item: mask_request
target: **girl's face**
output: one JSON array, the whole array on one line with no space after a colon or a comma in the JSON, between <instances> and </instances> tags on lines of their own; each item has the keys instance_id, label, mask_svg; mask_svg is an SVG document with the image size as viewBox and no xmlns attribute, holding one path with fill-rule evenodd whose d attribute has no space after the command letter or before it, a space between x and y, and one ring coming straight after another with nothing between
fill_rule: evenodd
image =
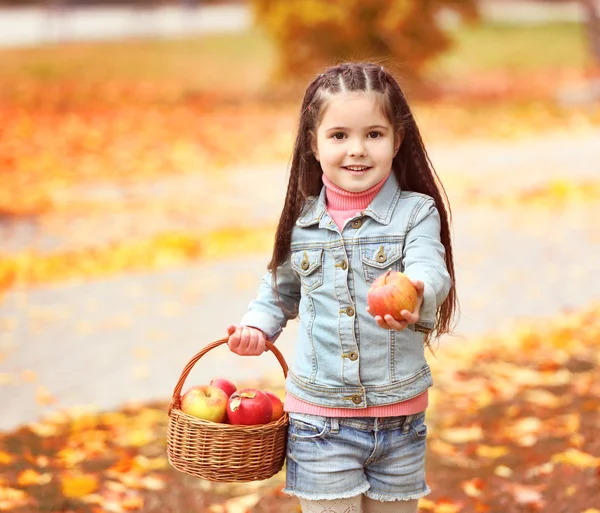
<instances>
[{"instance_id":1,"label":"girl's face","mask_svg":"<svg viewBox=\"0 0 600 513\"><path fill-rule=\"evenodd\" d=\"M384 115L379 104L371 93L338 93L328 100L312 146L313 151L326 177L337 186L351 192L362 192L377 184L387 176L391 170L393 160L400 146L401 137L396 134L393 127Z\"/></svg>"}]
</instances>

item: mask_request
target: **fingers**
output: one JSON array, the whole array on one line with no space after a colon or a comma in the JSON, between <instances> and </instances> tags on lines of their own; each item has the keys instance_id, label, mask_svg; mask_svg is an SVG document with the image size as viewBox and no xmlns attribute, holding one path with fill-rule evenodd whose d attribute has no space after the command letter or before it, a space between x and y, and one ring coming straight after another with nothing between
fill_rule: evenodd
<instances>
[{"instance_id":1,"label":"fingers","mask_svg":"<svg viewBox=\"0 0 600 513\"><path fill-rule=\"evenodd\" d=\"M389 314L384 317L378 316L378 315L374 317L378 325L383 329L400 331L406 328L409 323L403 320L399 321L395 319Z\"/></svg>"},{"instance_id":2,"label":"fingers","mask_svg":"<svg viewBox=\"0 0 600 513\"><path fill-rule=\"evenodd\" d=\"M419 296L422 297L424 293L424 282L420 280L411 280L416 289Z\"/></svg>"},{"instance_id":3,"label":"fingers","mask_svg":"<svg viewBox=\"0 0 600 513\"><path fill-rule=\"evenodd\" d=\"M243 326L239 327L230 326L227 329L229 335L228 346L231 351L242 356L259 355L265 350L265 336L261 331L255 328ZM232 327L234 331L230 331Z\"/></svg>"},{"instance_id":4,"label":"fingers","mask_svg":"<svg viewBox=\"0 0 600 513\"><path fill-rule=\"evenodd\" d=\"M384 322L388 325L388 329L392 329L398 331L400 331L406 328L408 324L409 323L404 320L398 320L394 319L391 315L388 314L384 316Z\"/></svg>"},{"instance_id":5,"label":"fingers","mask_svg":"<svg viewBox=\"0 0 600 513\"><path fill-rule=\"evenodd\" d=\"M262 354L265 350L265 337L263 333L259 330L253 328L253 348L254 352L250 354L258 355Z\"/></svg>"},{"instance_id":6,"label":"fingers","mask_svg":"<svg viewBox=\"0 0 600 513\"><path fill-rule=\"evenodd\" d=\"M265 338L263 333L259 329L249 327L244 329L248 331L248 343L246 347L245 352L239 354L250 355L255 355L257 356L263 353L265 349Z\"/></svg>"},{"instance_id":7,"label":"fingers","mask_svg":"<svg viewBox=\"0 0 600 513\"><path fill-rule=\"evenodd\" d=\"M402 309L401 314L404 320L406 320L408 324L414 324L418 322L420 318L419 314L410 312L407 310L403 310Z\"/></svg>"},{"instance_id":8,"label":"fingers","mask_svg":"<svg viewBox=\"0 0 600 513\"><path fill-rule=\"evenodd\" d=\"M398 320L395 319L389 314L384 317L377 315L373 315L369 307L366 307L366 311L371 315L372 315L379 326L384 329L400 331L406 328L412 322L408 322L406 319Z\"/></svg>"},{"instance_id":9,"label":"fingers","mask_svg":"<svg viewBox=\"0 0 600 513\"><path fill-rule=\"evenodd\" d=\"M249 340L247 348L247 353L245 354L251 355L255 355L260 353L257 353L257 349L259 344L259 338L257 330L251 329L249 331Z\"/></svg>"},{"instance_id":10,"label":"fingers","mask_svg":"<svg viewBox=\"0 0 600 513\"><path fill-rule=\"evenodd\" d=\"M232 352L236 353L240 345L241 341L241 334L242 330L238 327L231 326L226 329L229 335L228 346ZM230 331L230 328L233 328L233 331Z\"/></svg>"},{"instance_id":11,"label":"fingers","mask_svg":"<svg viewBox=\"0 0 600 513\"><path fill-rule=\"evenodd\" d=\"M240 343L235 352L240 355L251 355L253 354L251 346L252 336L252 332L250 328L246 327L241 327L240 339Z\"/></svg>"}]
</instances>

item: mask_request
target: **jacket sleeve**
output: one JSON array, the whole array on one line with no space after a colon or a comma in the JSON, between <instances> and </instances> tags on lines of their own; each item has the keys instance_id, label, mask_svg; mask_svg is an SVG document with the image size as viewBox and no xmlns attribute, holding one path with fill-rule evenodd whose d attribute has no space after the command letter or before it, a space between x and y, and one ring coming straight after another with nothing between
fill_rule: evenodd
<instances>
[{"instance_id":1,"label":"jacket sleeve","mask_svg":"<svg viewBox=\"0 0 600 513\"><path fill-rule=\"evenodd\" d=\"M270 271L264 275L261 281L256 299L250 302L247 313L243 316L240 325L254 327L261 330L272 343L279 335L290 319L297 317L301 291L301 285L298 277L291 267L291 259L289 255L287 260L278 267L276 275L276 285L273 281L273 275Z\"/></svg>"},{"instance_id":2,"label":"jacket sleeve","mask_svg":"<svg viewBox=\"0 0 600 513\"><path fill-rule=\"evenodd\" d=\"M424 296L420 311L420 319L416 326L421 331L428 331L434 328L436 320L436 311L446 298L451 287L451 279L445 264L445 249L440 239L441 227L440 216L433 199L428 197L420 201L411 217L412 221L407 233L404 246L404 273L413 280L421 280L424 284Z\"/></svg>"}]
</instances>

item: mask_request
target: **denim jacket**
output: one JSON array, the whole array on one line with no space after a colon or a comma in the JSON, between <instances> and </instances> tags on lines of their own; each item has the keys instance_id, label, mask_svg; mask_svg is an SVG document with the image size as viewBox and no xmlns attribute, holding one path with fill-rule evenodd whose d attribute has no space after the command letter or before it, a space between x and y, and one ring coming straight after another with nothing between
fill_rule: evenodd
<instances>
[{"instance_id":1,"label":"denim jacket","mask_svg":"<svg viewBox=\"0 0 600 513\"><path fill-rule=\"evenodd\" d=\"M275 289L271 272L264 275L256 299L251 302L240 324L258 328L271 340L275 340L289 319L299 317L299 332L294 356L286 381L286 391L302 400L319 406L357 409L391 404L415 397L432 385L430 370L424 355L423 332L434 328L437 308L447 296L452 282L445 266L445 250L440 240L440 218L433 199L423 194L401 191L393 172L380 191L365 210L348 219L340 231L327 211L324 187L319 196L309 199L293 230L290 256L277 270ZM419 323L399 332L381 328L366 310L368 289L375 279L390 268L425 283Z\"/></svg>"}]
</instances>

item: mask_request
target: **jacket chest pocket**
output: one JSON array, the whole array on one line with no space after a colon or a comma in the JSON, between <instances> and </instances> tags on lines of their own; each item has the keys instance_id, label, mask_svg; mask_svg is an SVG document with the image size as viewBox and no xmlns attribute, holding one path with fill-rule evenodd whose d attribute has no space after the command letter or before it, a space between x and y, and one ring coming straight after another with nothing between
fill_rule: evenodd
<instances>
[{"instance_id":1,"label":"jacket chest pocket","mask_svg":"<svg viewBox=\"0 0 600 513\"><path fill-rule=\"evenodd\" d=\"M388 270L403 272L402 253L403 243L371 243L362 245L360 249L361 255L361 262L365 281L370 284L379 276Z\"/></svg>"},{"instance_id":2,"label":"jacket chest pocket","mask_svg":"<svg viewBox=\"0 0 600 513\"><path fill-rule=\"evenodd\" d=\"M291 264L294 271L299 275L302 286L306 292L311 292L323 284L323 249L315 249L313 250L303 250L293 251L291 255Z\"/></svg>"}]
</instances>

